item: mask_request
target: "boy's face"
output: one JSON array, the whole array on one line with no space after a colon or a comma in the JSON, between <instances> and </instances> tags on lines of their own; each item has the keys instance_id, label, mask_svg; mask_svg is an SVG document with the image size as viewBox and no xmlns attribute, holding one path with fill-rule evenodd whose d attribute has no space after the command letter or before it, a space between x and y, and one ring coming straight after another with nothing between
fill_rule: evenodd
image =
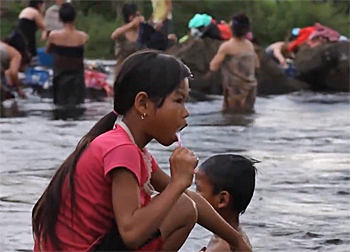
<instances>
[{"instance_id":1,"label":"boy's face","mask_svg":"<svg viewBox=\"0 0 350 252\"><path fill-rule=\"evenodd\" d=\"M218 211L218 201L216 195L213 194L213 186L208 177L199 167L195 175L195 179L196 191L208 201L214 208L214 209Z\"/></svg>"}]
</instances>

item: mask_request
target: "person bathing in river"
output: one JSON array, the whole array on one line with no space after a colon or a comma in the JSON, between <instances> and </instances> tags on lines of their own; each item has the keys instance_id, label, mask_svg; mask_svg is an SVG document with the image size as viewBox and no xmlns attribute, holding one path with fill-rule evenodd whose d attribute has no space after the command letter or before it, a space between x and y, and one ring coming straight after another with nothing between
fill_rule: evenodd
<instances>
[{"instance_id":1,"label":"person bathing in river","mask_svg":"<svg viewBox=\"0 0 350 252\"><path fill-rule=\"evenodd\" d=\"M116 57L117 61L116 66L116 75L119 71L122 63L129 55L139 50L139 47L137 41L138 39L140 23L144 22L144 17L138 12L136 3L125 3L122 11L123 15L124 25L114 30L111 36L112 40L116 41L115 52Z\"/></svg>"},{"instance_id":2,"label":"person bathing in river","mask_svg":"<svg viewBox=\"0 0 350 252\"><path fill-rule=\"evenodd\" d=\"M8 99L14 98L12 90L14 87L20 97L24 98L26 97L24 92L19 85L18 77L18 73L21 65L21 55L16 49L1 41L0 42L0 71L1 75L0 82L0 117L6 116L5 109L2 102ZM14 107L17 108L16 103L14 103Z\"/></svg>"},{"instance_id":3,"label":"person bathing in river","mask_svg":"<svg viewBox=\"0 0 350 252\"><path fill-rule=\"evenodd\" d=\"M195 183L197 192L203 196L226 221L241 234L246 243L251 247L250 241L240 225L239 216L244 213L250 202L254 193L256 169L253 162L239 155L226 154L212 156L199 166L195 176ZM210 252L215 251L230 251L230 247L228 243L215 234L214 234L209 243L202 251Z\"/></svg>"},{"instance_id":4,"label":"person bathing in river","mask_svg":"<svg viewBox=\"0 0 350 252\"><path fill-rule=\"evenodd\" d=\"M255 53L253 44L246 38L246 34L250 31L250 19L243 13L234 16L232 22L232 31L233 37L229 40L223 43L219 48L217 53L211 61L210 64L210 71L217 71L221 68L221 72L223 77L224 101L223 107L224 111L249 112L253 111L256 96L257 82L255 75L255 69L259 67L259 60L257 54ZM225 60L225 65L221 66Z\"/></svg>"},{"instance_id":5,"label":"person bathing in river","mask_svg":"<svg viewBox=\"0 0 350 252\"><path fill-rule=\"evenodd\" d=\"M38 61L37 57L36 34L37 29L39 28L43 31L45 30L44 19L42 14L45 8L45 4L43 0L30 0L28 6L20 12L17 25L15 31L11 35L7 43L12 46L18 50L22 55L23 65L30 63L30 62L35 65Z\"/></svg>"},{"instance_id":6,"label":"person bathing in river","mask_svg":"<svg viewBox=\"0 0 350 252\"><path fill-rule=\"evenodd\" d=\"M200 194L186 190L191 185L198 160L192 151L183 147L175 148L169 160L171 176L167 175L158 165L155 159L147 150L146 146L153 138L166 147L177 141L176 132L186 127L189 113L184 104L189 94L188 79L191 75L190 70L178 59L173 56L163 54L157 51L140 51L128 57L124 62L114 84L114 109L100 120L79 142L76 148L57 171L43 194L33 208L32 223L35 240L34 251L178 251L193 228L196 222L226 240L233 250L252 251L236 230L224 220ZM155 191L160 193L151 199Z\"/></svg>"},{"instance_id":7,"label":"person bathing in river","mask_svg":"<svg viewBox=\"0 0 350 252\"><path fill-rule=\"evenodd\" d=\"M291 58L292 55L290 51L289 50L288 45L286 42L280 41L278 42L276 42L268 46L265 51L266 51L266 53L274 62L278 64L283 68L287 68L288 66L287 62L287 58Z\"/></svg>"},{"instance_id":8,"label":"person bathing in river","mask_svg":"<svg viewBox=\"0 0 350 252\"><path fill-rule=\"evenodd\" d=\"M45 30L42 34L42 38L43 40L47 38L52 30L60 30L64 28L64 26L62 22L59 17L59 10L62 5L62 4L66 3L66 0L55 0L54 4L51 6L46 10L44 19L45 25Z\"/></svg>"},{"instance_id":9,"label":"person bathing in river","mask_svg":"<svg viewBox=\"0 0 350 252\"><path fill-rule=\"evenodd\" d=\"M46 48L46 52L53 55L53 82L54 104L62 107L62 116L65 117L69 113L75 110L75 106L84 103L85 93L84 64L84 46L90 37L85 32L76 30L75 26L76 18L76 11L72 4L66 3L59 8L59 15L60 19L64 25L64 28L60 30L55 30L50 32Z\"/></svg>"}]
</instances>

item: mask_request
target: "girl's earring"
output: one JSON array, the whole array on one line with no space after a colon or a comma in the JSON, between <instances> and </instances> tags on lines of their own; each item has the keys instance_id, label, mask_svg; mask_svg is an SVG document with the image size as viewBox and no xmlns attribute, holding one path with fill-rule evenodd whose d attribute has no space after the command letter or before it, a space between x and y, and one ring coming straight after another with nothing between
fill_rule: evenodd
<instances>
[{"instance_id":1,"label":"girl's earring","mask_svg":"<svg viewBox=\"0 0 350 252\"><path fill-rule=\"evenodd\" d=\"M141 116L141 119L144 120L147 114L145 113L144 112Z\"/></svg>"}]
</instances>

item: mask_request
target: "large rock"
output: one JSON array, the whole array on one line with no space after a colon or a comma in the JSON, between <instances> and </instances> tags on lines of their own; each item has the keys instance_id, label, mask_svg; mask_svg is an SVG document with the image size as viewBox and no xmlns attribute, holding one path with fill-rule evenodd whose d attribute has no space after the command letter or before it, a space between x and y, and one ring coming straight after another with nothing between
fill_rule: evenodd
<instances>
[{"instance_id":1,"label":"large rock","mask_svg":"<svg viewBox=\"0 0 350 252\"><path fill-rule=\"evenodd\" d=\"M204 93L209 94L222 94L221 76L220 73L215 73L210 76L206 76L209 71L209 65L211 60L215 55L222 41L209 38L200 39L196 40L197 39L190 38L184 43L175 45L167 50L166 53L173 55L181 59L191 70L194 77L191 81L191 89Z\"/></svg>"},{"instance_id":2,"label":"large rock","mask_svg":"<svg viewBox=\"0 0 350 252\"><path fill-rule=\"evenodd\" d=\"M219 72L208 75L210 62L216 53L219 47L223 41L207 38L196 40L191 38L181 45L176 45L165 51L169 54L179 57L185 64L189 66L194 76L194 80L191 80L191 89L208 94L222 94L222 80L221 73ZM282 94L299 90L304 88L308 88L307 84L296 80L287 78L283 72L266 54L264 48L258 47L255 49L259 56L261 66L259 71L257 71L258 87L258 95Z\"/></svg>"},{"instance_id":3,"label":"large rock","mask_svg":"<svg viewBox=\"0 0 350 252\"><path fill-rule=\"evenodd\" d=\"M295 58L295 65L298 70L298 79L305 81L314 89L318 90L337 91L344 91L349 92L349 51L350 43L347 41L340 41L342 42L330 43L321 45L312 48L306 45L301 47Z\"/></svg>"}]
</instances>

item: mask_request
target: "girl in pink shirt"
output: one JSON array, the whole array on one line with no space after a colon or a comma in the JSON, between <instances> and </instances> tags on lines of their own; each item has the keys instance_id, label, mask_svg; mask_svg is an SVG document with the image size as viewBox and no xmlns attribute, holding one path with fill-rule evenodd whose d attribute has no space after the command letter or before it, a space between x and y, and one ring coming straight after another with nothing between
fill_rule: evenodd
<instances>
[{"instance_id":1,"label":"girl in pink shirt","mask_svg":"<svg viewBox=\"0 0 350 252\"><path fill-rule=\"evenodd\" d=\"M125 60L114 84L114 110L105 116L81 139L73 153L68 157L57 171L47 188L34 207L32 215L33 234L35 238L34 251L177 251L185 241L196 222L226 240L232 247L242 251L251 251L247 245L236 230L229 225L210 205L203 197L194 192L186 191L192 182L194 170L197 164L197 159L191 150L181 147L174 150L169 160L171 177L161 170L153 157L145 147L153 138L163 145L168 146L177 140L176 133L187 125L186 120L189 114L184 104L189 92L188 79L191 75L190 70L177 58L154 51L142 51L132 55ZM156 190L160 194L151 200L151 196Z\"/></svg>"}]
</instances>

